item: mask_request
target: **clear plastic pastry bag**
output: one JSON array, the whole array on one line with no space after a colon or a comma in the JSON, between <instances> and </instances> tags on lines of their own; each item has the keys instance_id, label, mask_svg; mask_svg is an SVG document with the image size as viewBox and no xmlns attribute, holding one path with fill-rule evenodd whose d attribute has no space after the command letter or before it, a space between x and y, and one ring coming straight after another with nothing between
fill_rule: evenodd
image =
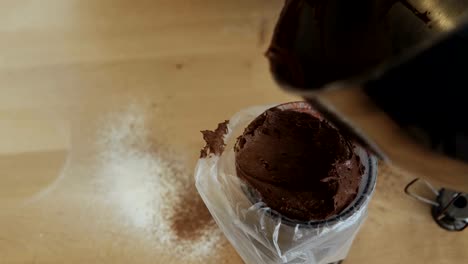
<instances>
[{"instance_id":1,"label":"clear plastic pastry bag","mask_svg":"<svg viewBox=\"0 0 468 264\"><path fill-rule=\"evenodd\" d=\"M360 157L365 169L358 195L351 205L338 215L325 221L300 223L280 216L260 201L253 199L248 187L236 176L234 146L237 137L241 135L249 123L272 105L253 107L240 111L229 120L228 131L224 138L226 145L224 152L220 155L211 154L199 160L195 169L196 186L203 200L217 223L227 238L247 264L278 263L313 263L322 264L335 262L345 258L355 236L366 217L368 204L375 186L377 171L377 162L375 158L362 148L356 147L355 151Z\"/></svg>"}]
</instances>

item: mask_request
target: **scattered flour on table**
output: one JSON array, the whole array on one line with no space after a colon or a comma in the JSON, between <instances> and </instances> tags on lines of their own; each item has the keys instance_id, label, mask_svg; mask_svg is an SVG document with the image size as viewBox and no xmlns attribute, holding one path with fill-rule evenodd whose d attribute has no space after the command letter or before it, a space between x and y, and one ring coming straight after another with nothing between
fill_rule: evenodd
<instances>
[{"instance_id":1,"label":"scattered flour on table","mask_svg":"<svg viewBox=\"0 0 468 264\"><path fill-rule=\"evenodd\" d=\"M169 149L159 142L152 140L157 132L150 129L145 116L151 114L137 104L128 106L124 111L108 115L103 121L100 131L98 144L100 156L100 175L105 178L106 193L110 193L109 202L117 207L117 211L123 216L127 224L139 228L145 229L145 232L152 234L150 239L163 251L178 258L183 257L200 261L207 257L213 257L222 241L222 233L217 227L195 188L193 176L191 168L186 168L185 164L176 153L172 153Z\"/></svg>"}]
</instances>

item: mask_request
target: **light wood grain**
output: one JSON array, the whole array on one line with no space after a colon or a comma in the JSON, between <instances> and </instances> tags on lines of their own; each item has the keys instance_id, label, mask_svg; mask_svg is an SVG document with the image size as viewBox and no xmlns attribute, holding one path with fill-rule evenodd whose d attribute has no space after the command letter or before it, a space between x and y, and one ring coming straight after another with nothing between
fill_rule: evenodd
<instances>
[{"instance_id":1,"label":"light wood grain","mask_svg":"<svg viewBox=\"0 0 468 264\"><path fill-rule=\"evenodd\" d=\"M106 192L93 179L95 143L103 119L107 114L120 111L130 104L137 104L148 112L153 140L164 141L173 150L187 157L186 167L190 170L194 167L202 143L199 131L214 126L244 107L260 104L289 101L298 99L281 91L272 80L263 54L283 1L277 0L248 0L226 1L204 0L149 0L141 1L113 0L4 0L0 5L0 263L180 263L179 257L165 254L155 249L150 232L135 227L105 203ZM381 164L377 190L370 207L369 218L359 234L346 263L458 263L468 259L468 240L466 234L444 232L433 222L426 206L410 199L401 190L413 176L396 172ZM243 263L227 243L220 253L223 263Z\"/></svg>"}]
</instances>

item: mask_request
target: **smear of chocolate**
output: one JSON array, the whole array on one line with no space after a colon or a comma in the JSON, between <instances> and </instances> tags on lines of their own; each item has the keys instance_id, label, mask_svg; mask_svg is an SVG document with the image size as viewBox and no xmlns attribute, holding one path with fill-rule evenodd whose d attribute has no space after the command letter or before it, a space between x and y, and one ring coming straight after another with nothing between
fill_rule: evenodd
<instances>
[{"instance_id":1,"label":"smear of chocolate","mask_svg":"<svg viewBox=\"0 0 468 264\"><path fill-rule=\"evenodd\" d=\"M413 12L413 14L419 18L422 21L427 24L427 23L431 22L431 20L428 15L429 15L429 13L428 11L424 12L421 12L418 10L410 3L406 0L399 0L406 8Z\"/></svg>"},{"instance_id":2,"label":"smear of chocolate","mask_svg":"<svg viewBox=\"0 0 468 264\"><path fill-rule=\"evenodd\" d=\"M219 123L217 128L213 131L207 130L201 131L201 132L206 143L205 147L201 150L200 157L201 158L205 158L210 154L221 155L224 150L225 146L224 139L224 135L228 133L228 128L227 126L230 120L226 120L225 122Z\"/></svg>"}]
</instances>

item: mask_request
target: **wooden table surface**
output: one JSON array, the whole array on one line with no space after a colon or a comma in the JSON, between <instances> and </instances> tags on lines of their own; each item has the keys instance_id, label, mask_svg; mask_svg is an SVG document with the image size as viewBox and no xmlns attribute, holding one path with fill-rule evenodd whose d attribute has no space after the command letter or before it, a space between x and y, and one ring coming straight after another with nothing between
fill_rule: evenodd
<instances>
[{"instance_id":1,"label":"wooden table surface","mask_svg":"<svg viewBox=\"0 0 468 264\"><path fill-rule=\"evenodd\" d=\"M284 102L299 99L281 91L272 80L263 54L283 0L244 0L228 1L206 0L41 0L3 0L0 6L0 263L188 263L177 256L160 252L151 245L152 234L148 229L138 228L102 201L112 189L98 185L93 175L93 155L96 150L95 143L104 116L135 105L148 113L153 135L168 145L170 149L187 157L184 166L191 171L197 159L202 142L199 131L213 126L241 109L253 105ZM415 176L392 169L381 163L377 189L369 210L369 217L356 239L346 263L462 263L468 261L468 233L453 233L442 230L432 220L427 206L404 196L402 189ZM227 243L219 252L223 260L204 259L201 263L243 263L232 248ZM468 190L467 177L459 177L449 183L464 191ZM146 181L135 181L128 189L146 185ZM132 206L146 208L136 200ZM113 179L101 179L105 184ZM435 185L444 183L435 179Z\"/></svg>"}]
</instances>

